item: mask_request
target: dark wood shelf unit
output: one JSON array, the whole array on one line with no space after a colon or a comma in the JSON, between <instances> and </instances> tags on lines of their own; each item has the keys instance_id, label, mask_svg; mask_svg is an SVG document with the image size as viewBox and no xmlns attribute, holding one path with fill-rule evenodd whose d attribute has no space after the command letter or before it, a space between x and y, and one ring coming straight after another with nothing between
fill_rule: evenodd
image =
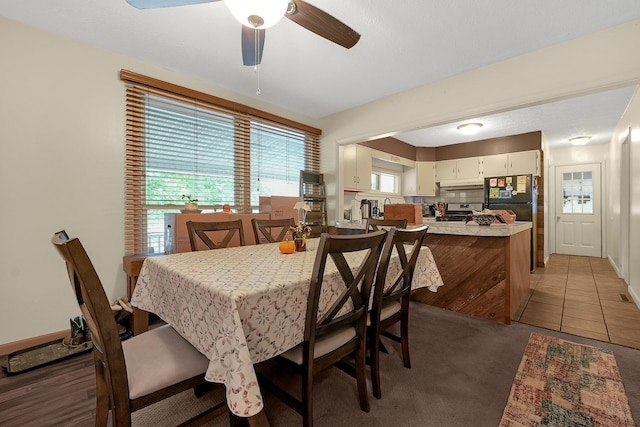
<instances>
[{"instance_id":1,"label":"dark wood shelf unit","mask_svg":"<svg viewBox=\"0 0 640 427\"><path fill-rule=\"evenodd\" d=\"M322 233L327 231L327 216L325 184L323 174L300 170L300 196L307 204L312 209L306 215L306 222L312 230L311 237L317 237Z\"/></svg>"}]
</instances>

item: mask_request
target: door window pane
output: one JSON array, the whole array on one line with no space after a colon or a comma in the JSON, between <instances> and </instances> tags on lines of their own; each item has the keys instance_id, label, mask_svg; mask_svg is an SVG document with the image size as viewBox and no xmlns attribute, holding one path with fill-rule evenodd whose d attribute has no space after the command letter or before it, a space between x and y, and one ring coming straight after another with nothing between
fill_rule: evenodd
<instances>
[{"instance_id":1,"label":"door window pane","mask_svg":"<svg viewBox=\"0 0 640 427\"><path fill-rule=\"evenodd\" d=\"M563 173L562 187L563 195L563 203L562 212L568 214L593 214L593 185L592 172L588 171L583 172Z\"/></svg>"}]
</instances>

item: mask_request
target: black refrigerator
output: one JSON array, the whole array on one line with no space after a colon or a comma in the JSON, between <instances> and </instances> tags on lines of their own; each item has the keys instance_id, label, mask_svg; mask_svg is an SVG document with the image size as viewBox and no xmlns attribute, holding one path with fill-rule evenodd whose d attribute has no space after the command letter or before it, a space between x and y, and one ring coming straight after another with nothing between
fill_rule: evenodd
<instances>
[{"instance_id":1,"label":"black refrigerator","mask_svg":"<svg viewBox=\"0 0 640 427\"><path fill-rule=\"evenodd\" d=\"M532 222L531 237L531 251L530 270L534 271L537 257L535 252L537 237L537 183L536 178L531 175L508 175L496 177L485 178L484 186L485 208L493 210L512 210L516 215L516 221L527 221Z\"/></svg>"}]
</instances>

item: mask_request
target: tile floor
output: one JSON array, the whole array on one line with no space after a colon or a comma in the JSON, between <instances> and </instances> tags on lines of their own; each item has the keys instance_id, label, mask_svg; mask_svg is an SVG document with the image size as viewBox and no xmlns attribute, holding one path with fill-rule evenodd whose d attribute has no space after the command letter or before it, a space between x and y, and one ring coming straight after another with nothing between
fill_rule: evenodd
<instances>
[{"instance_id":1,"label":"tile floor","mask_svg":"<svg viewBox=\"0 0 640 427\"><path fill-rule=\"evenodd\" d=\"M552 254L546 268L538 268L531 276L531 290L528 297L521 307L515 320L523 323L621 345L640 349L640 310L633 301L623 280L619 279L607 259Z\"/></svg>"}]
</instances>

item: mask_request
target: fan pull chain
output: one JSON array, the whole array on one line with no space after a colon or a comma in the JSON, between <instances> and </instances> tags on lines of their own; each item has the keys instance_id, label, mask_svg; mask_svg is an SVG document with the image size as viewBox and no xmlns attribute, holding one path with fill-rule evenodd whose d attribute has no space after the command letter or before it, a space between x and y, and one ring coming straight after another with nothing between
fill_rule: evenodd
<instances>
[{"instance_id":1,"label":"fan pull chain","mask_svg":"<svg viewBox=\"0 0 640 427\"><path fill-rule=\"evenodd\" d=\"M256 95L261 95L260 85L259 62L259 32L257 26L255 29L255 38L254 42L255 48L255 59L254 72L256 73L257 79L257 86Z\"/></svg>"}]
</instances>

